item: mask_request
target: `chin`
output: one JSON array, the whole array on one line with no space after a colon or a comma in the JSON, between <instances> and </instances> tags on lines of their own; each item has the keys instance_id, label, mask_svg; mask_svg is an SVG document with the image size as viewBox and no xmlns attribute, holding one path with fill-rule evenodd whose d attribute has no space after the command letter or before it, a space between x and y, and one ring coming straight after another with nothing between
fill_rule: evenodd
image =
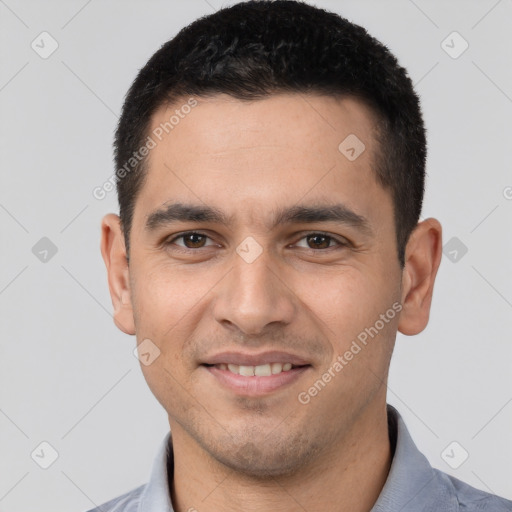
<instances>
[{"instance_id":1,"label":"chin","mask_svg":"<svg viewBox=\"0 0 512 512\"><path fill-rule=\"evenodd\" d=\"M261 442L254 442L255 436L248 433L245 440L237 443L234 439L215 447L209 447L208 451L214 458L227 467L248 478L265 480L280 477L292 476L313 460L315 455L321 450L312 438L304 438L300 435L290 436L285 439L274 439L269 441L268 436L261 436Z\"/></svg>"}]
</instances>

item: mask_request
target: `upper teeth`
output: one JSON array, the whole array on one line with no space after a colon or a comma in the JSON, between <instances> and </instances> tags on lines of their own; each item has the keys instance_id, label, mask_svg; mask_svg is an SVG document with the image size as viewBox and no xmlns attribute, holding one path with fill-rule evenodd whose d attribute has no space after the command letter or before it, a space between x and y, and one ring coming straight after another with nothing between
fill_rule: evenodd
<instances>
[{"instance_id":1,"label":"upper teeth","mask_svg":"<svg viewBox=\"0 0 512 512\"><path fill-rule=\"evenodd\" d=\"M228 370L235 374L239 374L243 376L268 376L290 370L292 367L292 363L273 363L254 366L248 366L222 363L215 366L222 370Z\"/></svg>"}]
</instances>

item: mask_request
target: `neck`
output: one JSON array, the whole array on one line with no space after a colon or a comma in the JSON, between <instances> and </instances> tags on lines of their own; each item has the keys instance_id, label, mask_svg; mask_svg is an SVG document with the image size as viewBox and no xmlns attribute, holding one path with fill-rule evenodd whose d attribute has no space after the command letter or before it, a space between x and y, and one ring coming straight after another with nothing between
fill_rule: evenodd
<instances>
[{"instance_id":1,"label":"neck","mask_svg":"<svg viewBox=\"0 0 512 512\"><path fill-rule=\"evenodd\" d=\"M243 510L249 512L273 510L280 512L290 512L298 510L328 510L340 512L369 512L376 501L388 476L392 458L388 432L386 406L378 408L367 408L357 419L350 430L327 453L315 459L292 475L265 479L254 478L238 474L209 455L177 424L172 424L174 464L173 480L170 484L173 507L176 512L212 512L220 510L231 512Z\"/></svg>"}]
</instances>

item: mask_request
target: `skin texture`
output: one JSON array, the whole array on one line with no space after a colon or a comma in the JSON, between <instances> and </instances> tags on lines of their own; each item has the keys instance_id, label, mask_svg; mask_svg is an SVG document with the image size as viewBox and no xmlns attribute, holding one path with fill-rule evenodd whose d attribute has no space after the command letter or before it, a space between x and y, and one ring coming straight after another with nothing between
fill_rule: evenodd
<instances>
[{"instance_id":1,"label":"skin texture","mask_svg":"<svg viewBox=\"0 0 512 512\"><path fill-rule=\"evenodd\" d=\"M174 510L219 511L305 510L370 511L385 483L391 462L386 413L386 381L397 330L408 335L418 334L427 326L435 276L441 259L441 226L435 218L419 222L407 245L405 269L398 263L391 193L377 183L372 167L377 149L372 112L358 100L311 95L282 94L249 103L221 95L198 99L198 104L149 154L149 173L136 201L130 240L130 262L128 266L118 215L108 213L102 221L101 250L107 269L116 325L125 333L136 336L138 344L148 338L162 351L150 366L140 365L148 385L167 412L173 438L175 477L171 484ZM243 396L226 387L200 363L223 351L259 353L276 349L301 356L311 365L287 386L261 396ZM344 223L329 221L269 226L277 209L298 205L323 205L340 203L367 219L371 234ZM143 227L149 214L172 201L213 206L233 217L229 226L207 222L178 222L150 232ZM395 303L403 307L306 405L296 398L314 384L348 350L358 334L374 324ZM337 148L349 134L356 134L367 149L351 162ZM249 236L261 246L261 255L249 264L235 250ZM168 119L180 102L156 111L152 121L152 129ZM171 239L195 229L208 237ZM320 231L332 237L330 241L306 236Z\"/></svg>"}]
</instances>

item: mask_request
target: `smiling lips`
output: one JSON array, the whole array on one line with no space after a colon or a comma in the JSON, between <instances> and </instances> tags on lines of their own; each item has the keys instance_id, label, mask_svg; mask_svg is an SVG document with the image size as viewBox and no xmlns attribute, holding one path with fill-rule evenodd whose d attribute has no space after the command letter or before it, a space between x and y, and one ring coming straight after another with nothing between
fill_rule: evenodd
<instances>
[{"instance_id":1,"label":"smiling lips","mask_svg":"<svg viewBox=\"0 0 512 512\"><path fill-rule=\"evenodd\" d=\"M263 377L278 374L284 371L289 371L294 366L288 362L283 364L278 362L274 362L256 366L244 365L228 364L222 363L214 366L222 370L228 370L233 373L241 375L246 377L253 376Z\"/></svg>"},{"instance_id":2,"label":"smiling lips","mask_svg":"<svg viewBox=\"0 0 512 512\"><path fill-rule=\"evenodd\" d=\"M246 396L257 396L277 390L294 381L312 365L307 361L295 355L282 352L273 351L259 354L248 354L229 352L218 354L208 359L203 365L222 385L229 388L239 394Z\"/></svg>"}]
</instances>

